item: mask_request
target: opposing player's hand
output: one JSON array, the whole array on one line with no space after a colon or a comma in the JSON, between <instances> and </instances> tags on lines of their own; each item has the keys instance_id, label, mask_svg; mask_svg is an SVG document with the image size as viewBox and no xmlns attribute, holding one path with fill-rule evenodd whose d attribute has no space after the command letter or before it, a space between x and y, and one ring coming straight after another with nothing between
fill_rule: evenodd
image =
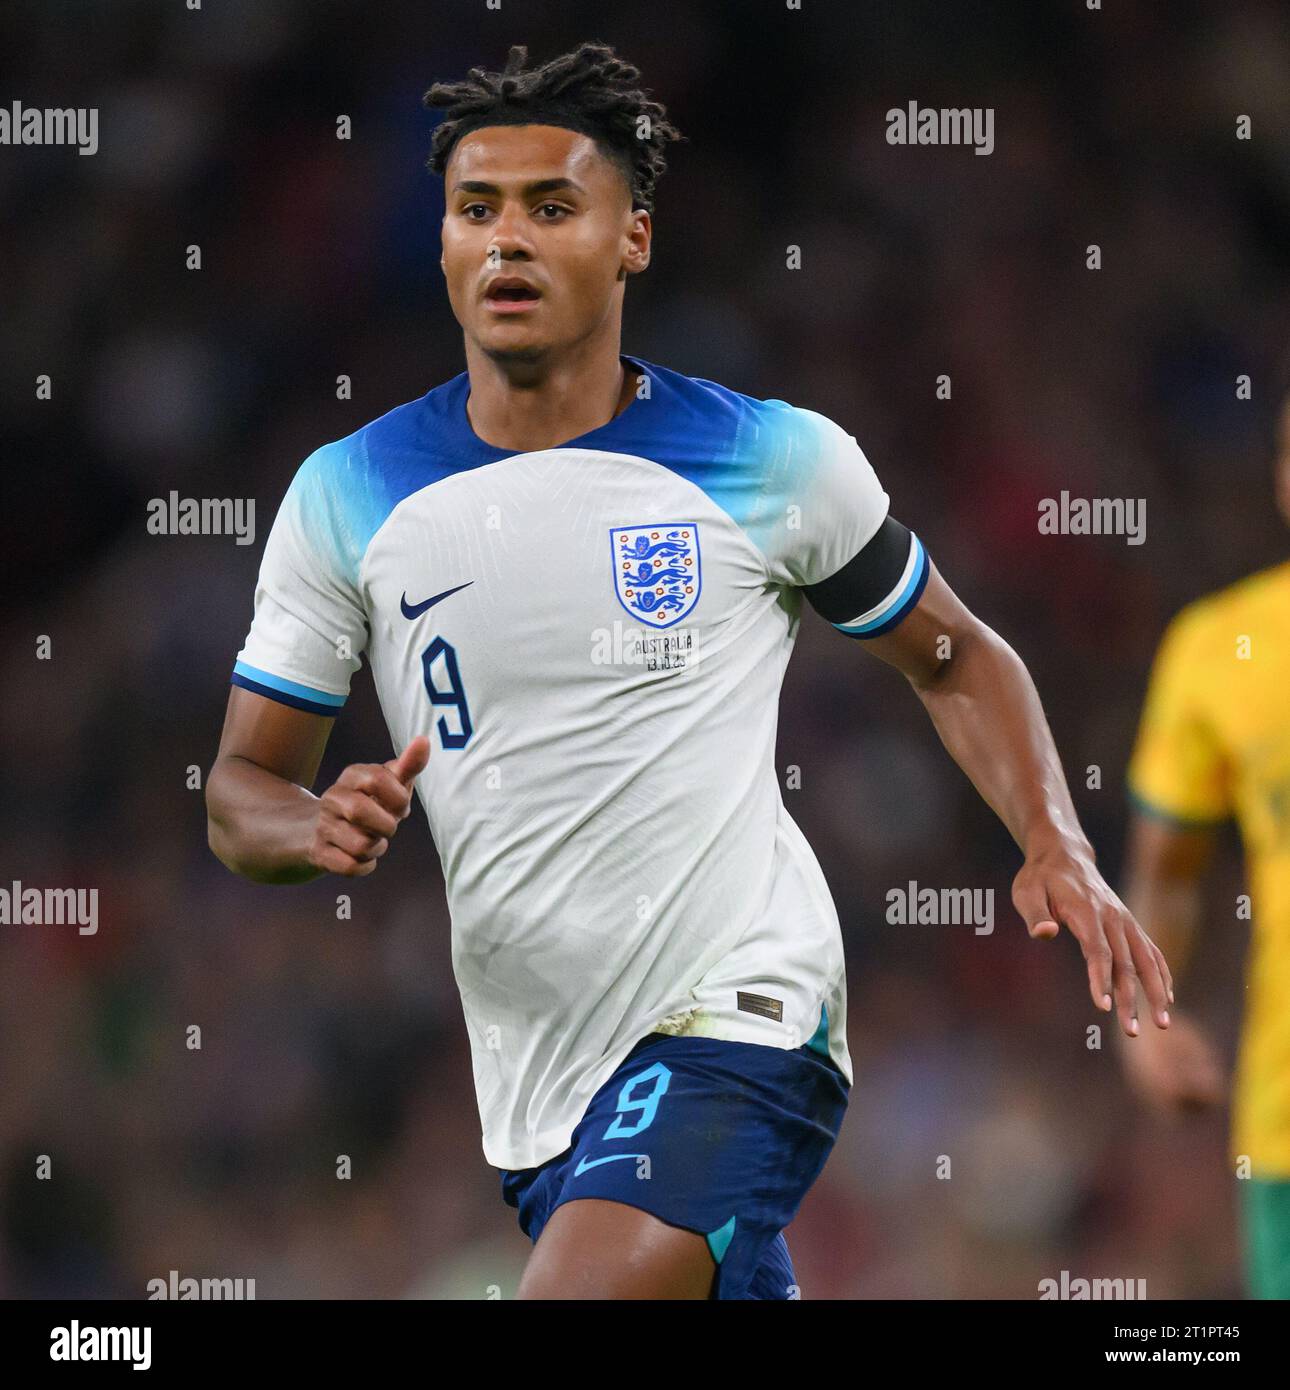
<instances>
[{"instance_id":1,"label":"opposing player's hand","mask_svg":"<svg viewBox=\"0 0 1290 1390\"><path fill-rule=\"evenodd\" d=\"M1119 1049L1126 1079L1135 1092L1153 1106L1165 1112L1198 1109L1222 1103L1227 1091L1226 1076L1218 1055L1205 1031L1189 1018L1174 1013L1168 1033L1149 1030L1132 1044L1124 1043Z\"/></svg>"},{"instance_id":2,"label":"opposing player's hand","mask_svg":"<svg viewBox=\"0 0 1290 1390\"><path fill-rule=\"evenodd\" d=\"M426 736L413 737L399 757L380 764L352 764L345 769L333 785L319 797L309 861L317 869L344 876L365 876L373 872L401 822L410 814L414 780L429 762L430 742Z\"/></svg>"},{"instance_id":3,"label":"opposing player's hand","mask_svg":"<svg viewBox=\"0 0 1290 1390\"><path fill-rule=\"evenodd\" d=\"M1088 848L1064 841L1029 856L1013 882L1013 900L1033 939L1053 940L1064 925L1078 941L1087 964L1089 987L1095 1005L1106 1012L1116 1007L1123 1032L1131 1038L1138 1036L1137 1005L1139 980L1158 1029L1170 1027L1168 1005L1173 1002L1172 980L1165 958L1103 879Z\"/></svg>"}]
</instances>

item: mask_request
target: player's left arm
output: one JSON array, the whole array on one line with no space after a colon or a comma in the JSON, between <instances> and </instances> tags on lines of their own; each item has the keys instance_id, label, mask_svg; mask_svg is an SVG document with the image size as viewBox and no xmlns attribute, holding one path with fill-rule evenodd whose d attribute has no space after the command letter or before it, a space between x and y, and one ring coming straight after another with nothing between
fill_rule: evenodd
<instances>
[{"instance_id":1,"label":"player's left arm","mask_svg":"<svg viewBox=\"0 0 1290 1390\"><path fill-rule=\"evenodd\" d=\"M1033 939L1053 939L1063 925L1077 938L1087 963L1090 991L1097 1007L1110 1011L1113 997L1124 1033L1137 1035L1137 981L1141 982L1158 1028L1168 1028L1172 983L1166 960L1098 871L1093 850L1078 821L1051 733L1032 679L1014 649L966 608L928 560L927 580L921 597L890 630L864 638L868 649L904 674L923 702L945 747L1012 834L1026 859L1013 884L1013 900Z\"/></svg>"},{"instance_id":2,"label":"player's left arm","mask_svg":"<svg viewBox=\"0 0 1290 1390\"><path fill-rule=\"evenodd\" d=\"M1013 900L1034 939L1052 939L1064 925L1077 938L1086 960L1092 1001L1105 1011L1117 1006L1124 1034L1135 1037L1139 978L1158 1027L1166 1028L1173 987L1164 957L1102 877L1077 818L1050 731L1032 680L1013 649L966 608L936 571L918 537L890 515L888 496L854 436L827 417L779 404L769 437L787 458L782 470L791 478L785 524L770 534L767 546L770 579L799 588L825 619L905 674L922 700L944 745L1015 838L1026 859L1013 884Z\"/></svg>"}]
</instances>

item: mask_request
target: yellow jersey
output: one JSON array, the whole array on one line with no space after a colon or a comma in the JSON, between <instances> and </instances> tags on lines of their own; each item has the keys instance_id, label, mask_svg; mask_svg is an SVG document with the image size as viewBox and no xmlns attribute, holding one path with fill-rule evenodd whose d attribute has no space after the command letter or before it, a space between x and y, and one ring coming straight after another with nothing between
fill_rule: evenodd
<instances>
[{"instance_id":1,"label":"yellow jersey","mask_svg":"<svg viewBox=\"0 0 1290 1390\"><path fill-rule=\"evenodd\" d=\"M1290 1179L1290 562L1256 574L1186 607L1171 623L1158 651L1128 776L1130 794L1139 809L1184 824L1205 825L1236 817L1244 846L1252 912L1252 938L1246 966L1246 1001L1233 1101L1232 1158L1248 1155L1253 1177Z\"/></svg>"}]
</instances>

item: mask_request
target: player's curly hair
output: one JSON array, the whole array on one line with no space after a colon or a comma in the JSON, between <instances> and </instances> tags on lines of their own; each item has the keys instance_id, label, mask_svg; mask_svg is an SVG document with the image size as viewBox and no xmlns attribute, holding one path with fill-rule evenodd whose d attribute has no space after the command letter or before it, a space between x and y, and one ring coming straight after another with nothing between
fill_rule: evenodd
<instances>
[{"instance_id":1,"label":"player's curly hair","mask_svg":"<svg viewBox=\"0 0 1290 1390\"><path fill-rule=\"evenodd\" d=\"M663 152L667 143L686 139L667 119L665 108L638 86L641 73L604 43L588 42L539 66L527 68L527 46L511 46L505 68L498 74L474 67L464 81L435 83L424 95L423 102L429 109L444 108L447 113L434 132L427 168L442 177L453 149L462 136L483 126L507 124L550 124L572 129L591 137L604 154L618 165L630 185L633 208L653 212L656 182L667 167Z\"/></svg>"}]
</instances>

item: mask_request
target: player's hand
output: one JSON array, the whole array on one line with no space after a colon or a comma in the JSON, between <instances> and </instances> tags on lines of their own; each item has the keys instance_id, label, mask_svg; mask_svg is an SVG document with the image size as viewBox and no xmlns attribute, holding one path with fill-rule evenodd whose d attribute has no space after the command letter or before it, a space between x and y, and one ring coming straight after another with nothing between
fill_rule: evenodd
<instances>
[{"instance_id":1,"label":"player's hand","mask_svg":"<svg viewBox=\"0 0 1290 1390\"><path fill-rule=\"evenodd\" d=\"M318 800L313 835L308 854L310 864L317 869L344 876L365 876L374 872L400 823L410 814L414 780L429 762L430 744L426 736L413 737L399 757L380 764L351 764Z\"/></svg>"},{"instance_id":2,"label":"player's hand","mask_svg":"<svg viewBox=\"0 0 1290 1390\"><path fill-rule=\"evenodd\" d=\"M1063 839L1030 854L1013 882L1013 901L1033 939L1055 939L1063 925L1075 936L1086 959L1090 992L1095 1006L1107 1012L1116 1007L1123 1032L1130 1037L1138 1037L1137 1005L1139 980L1157 1028L1169 1028L1168 1006L1173 1000L1172 979L1164 957L1102 877L1087 844Z\"/></svg>"},{"instance_id":3,"label":"player's hand","mask_svg":"<svg viewBox=\"0 0 1290 1390\"><path fill-rule=\"evenodd\" d=\"M1126 1079L1133 1090L1155 1108L1166 1111L1198 1109L1222 1103L1227 1091L1226 1077L1217 1053L1205 1031L1189 1018L1174 1013L1167 1034L1149 1030L1132 1044L1125 1042L1119 1049Z\"/></svg>"}]
</instances>

